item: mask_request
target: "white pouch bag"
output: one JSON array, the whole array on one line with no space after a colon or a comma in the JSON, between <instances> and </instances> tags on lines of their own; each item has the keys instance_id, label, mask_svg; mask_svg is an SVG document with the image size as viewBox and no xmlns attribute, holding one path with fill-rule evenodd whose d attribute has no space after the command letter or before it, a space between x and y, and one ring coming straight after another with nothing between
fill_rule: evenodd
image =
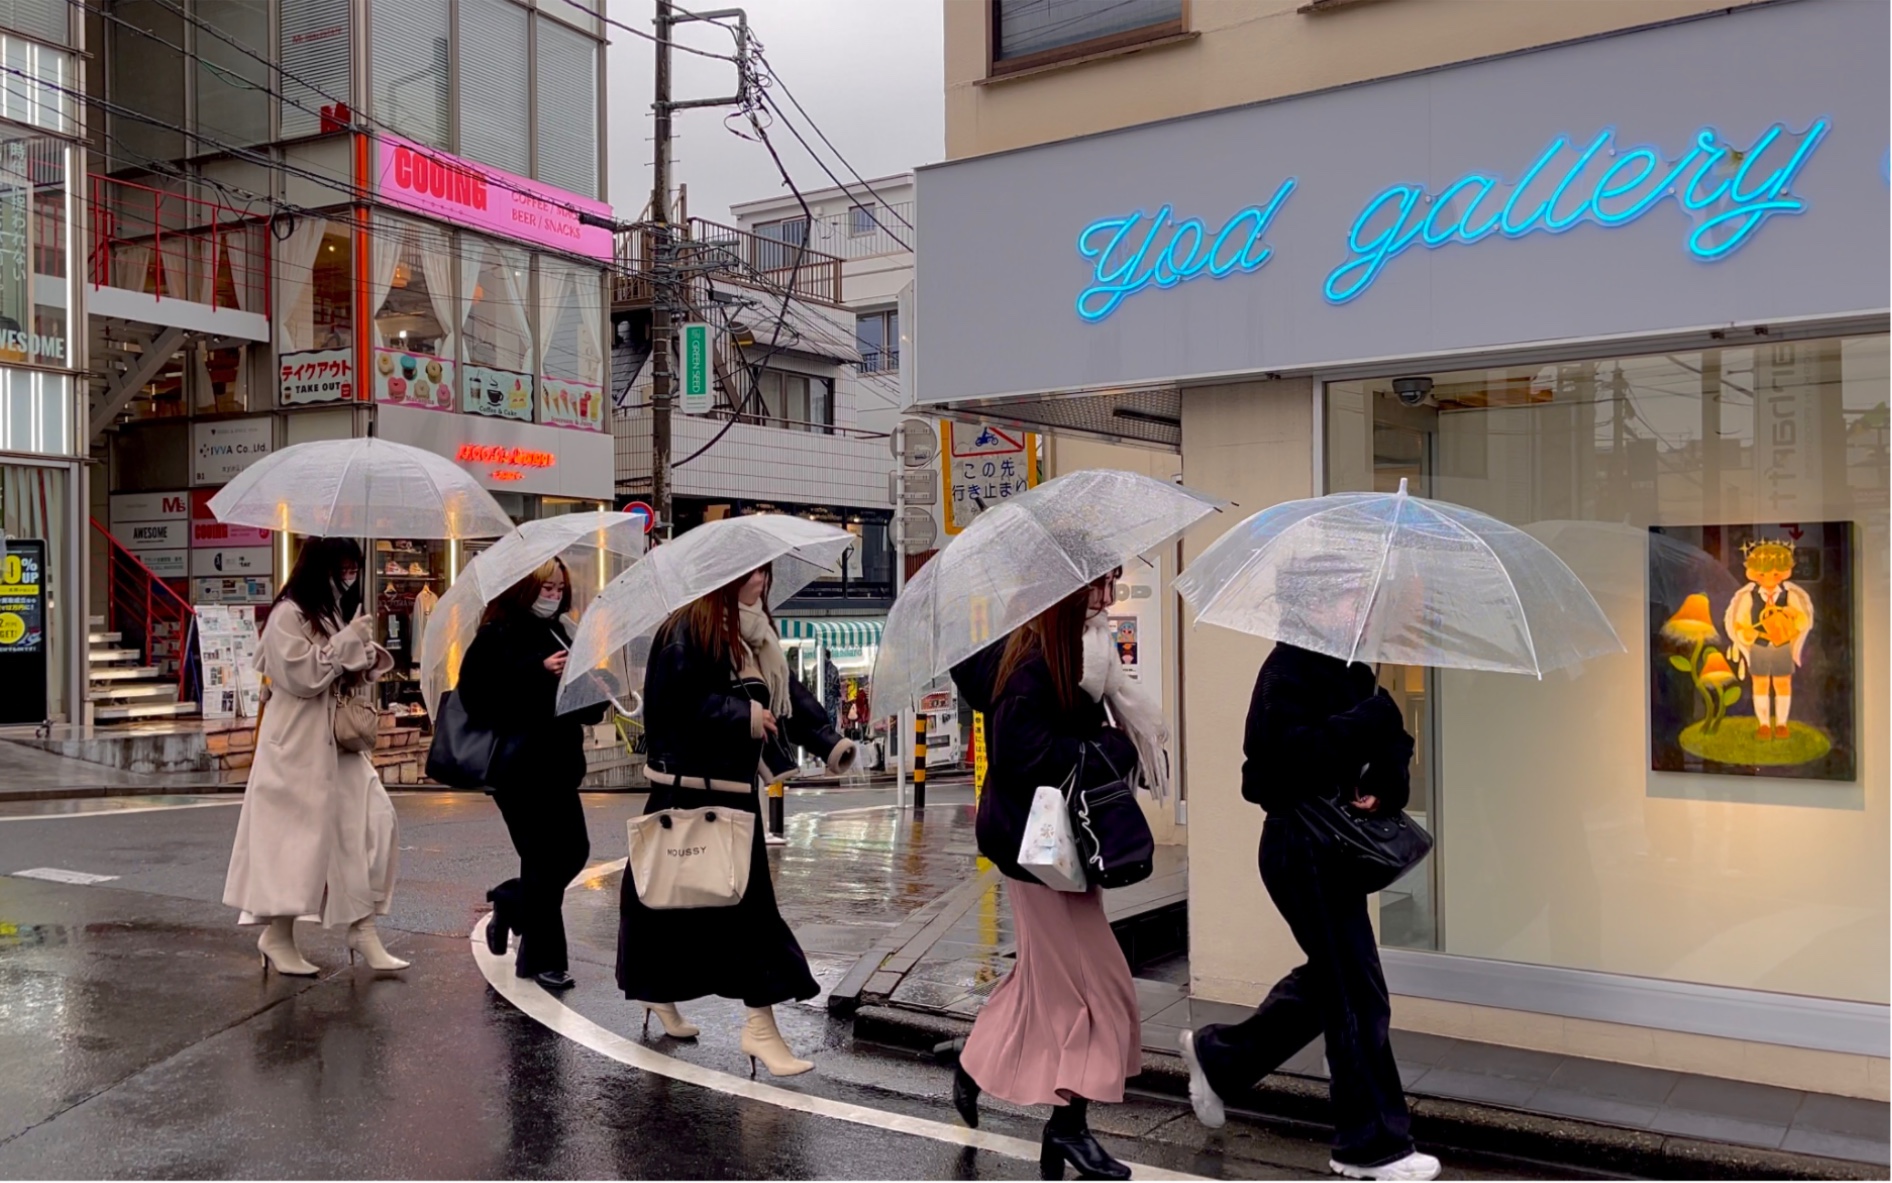
<instances>
[{"instance_id":1,"label":"white pouch bag","mask_svg":"<svg viewBox=\"0 0 1892 1183\"><path fill-rule=\"evenodd\" d=\"M740 902L749 878L756 816L739 808L709 807L694 809L670 809L633 818L627 824L629 840L629 868L638 899L649 909L729 907Z\"/></svg>"},{"instance_id":2,"label":"white pouch bag","mask_svg":"<svg viewBox=\"0 0 1892 1183\"><path fill-rule=\"evenodd\" d=\"M1063 790L1050 786L1040 786L1035 790L1017 860L1021 867L1047 886L1059 891L1078 893L1087 891L1087 882L1074 837L1070 814Z\"/></svg>"}]
</instances>

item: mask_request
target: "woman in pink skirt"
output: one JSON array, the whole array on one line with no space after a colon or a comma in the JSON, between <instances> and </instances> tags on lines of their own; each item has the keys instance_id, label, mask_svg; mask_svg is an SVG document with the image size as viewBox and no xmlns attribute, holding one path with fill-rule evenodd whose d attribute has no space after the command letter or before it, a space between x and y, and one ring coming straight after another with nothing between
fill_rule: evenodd
<instances>
[{"instance_id":1,"label":"woman in pink skirt","mask_svg":"<svg viewBox=\"0 0 1892 1183\"><path fill-rule=\"evenodd\" d=\"M1043 1178L1060 1179L1067 1161L1085 1178L1128 1179L1131 1171L1103 1148L1087 1126L1087 1103L1122 1101L1126 1079L1141 1070L1139 1007L1129 968L1105 916L1099 889L1069 894L1044 886L1016 863L1035 788L1062 785L1084 755L1084 777L1099 783L1132 774L1138 755L1128 735L1109 725L1102 701L1108 666L1118 660L1105 631L1085 627L1111 600L1115 580L1107 577L1075 593L952 672L960 691L988 720L990 763L976 821L977 848L1005 874L1017 936L1017 962L977 1017L955 1073L954 1103L968 1125L977 1126L977 1098L983 1091L1015 1104L1055 1106L1043 1135Z\"/></svg>"}]
</instances>

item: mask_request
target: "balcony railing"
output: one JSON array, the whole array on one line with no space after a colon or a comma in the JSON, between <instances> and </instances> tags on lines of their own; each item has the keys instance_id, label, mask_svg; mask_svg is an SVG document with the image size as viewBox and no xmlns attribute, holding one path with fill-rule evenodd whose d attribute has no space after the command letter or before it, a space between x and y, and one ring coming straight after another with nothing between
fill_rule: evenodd
<instances>
[{"instance_id":1,"label":"balcony railing","mask_svg":"<svg viewBox=\"0 0 1892 1183\"><path fill-rule=\"evenodd\" d=\"M672 228L672 266L689 286L688 303L707 305L711 282L732 283L781 291L791 289L796 298L840 306L842 299L842 259L807 246L756 234L693 217L686 223ZM655 256L655 236L652 224L639 224L616 234L614 304L648 304L653 294L649 276Z\"/></svg>"},{"instance_id":2,"label":"balcony railing","mask_svg":"<svg viewBox=\"0 0 1892 1183\"><path fill-rule=\"evenodd\" d=\"M95 287L111 287L151 295L159 299L178 299L229 310L269 315L270 258L268 222L232 205L100 175L91 176L88 207L91 235L87 280Z\"/></svg>"},{"instance_id":3,"label":"balcony railing","mask_svg":"<svg viewBox=\"0 0 1892 1183\"><path fill-rule=\"evenodd\" d=\"M907 224L913 220L913 202L863 203L858 209L816 219L809 245L849 261L911 253L914 232Z\"/></svg>"}]
</instances>

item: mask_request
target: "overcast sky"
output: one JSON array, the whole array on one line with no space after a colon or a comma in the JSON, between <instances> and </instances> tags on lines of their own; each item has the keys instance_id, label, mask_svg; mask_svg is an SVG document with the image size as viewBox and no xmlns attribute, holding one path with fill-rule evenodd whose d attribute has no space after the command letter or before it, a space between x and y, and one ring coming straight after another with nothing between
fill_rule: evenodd
<instances>
[{"instance_id":1,"label":"overcast sky","mask_svg":"<svg viewBox=\"0 0 1892 1183\"><path fill-rule=\"evenodd\" d=\"M770 64L833 143L862 176L871 179L939 160L943 153L942 0L741 0L750 25ZM764 146L725 131L723 109L678 112L673 146L674 182L687 183L690 214L725 222L730 205L787 192ZM654 43L613 26L608 61L609 197L620 218L635 218L649 201ZM733 65L675 51L672 96L681 99L734 94ZM770 134L796 185L806 192L833 184L784 128ZM732 36L719 29L699 25L680 28L677 42L720 52L731 50ZM608 14L615 20L649 30L654 8L653 0L609 0ZM839 177L852 183L852 176L830 157L827 163ZM778 88L772 97L793 116L795 110ZM803 126L804 135L820 150L822 143Z\"/></svg>"}]
</instances>

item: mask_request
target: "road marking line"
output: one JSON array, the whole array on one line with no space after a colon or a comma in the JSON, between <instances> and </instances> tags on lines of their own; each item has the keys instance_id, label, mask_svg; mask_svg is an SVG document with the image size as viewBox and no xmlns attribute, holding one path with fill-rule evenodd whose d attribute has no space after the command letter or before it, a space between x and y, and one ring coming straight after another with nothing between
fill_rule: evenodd
<instances>
[{"instance_id":1,"label":"road marking line","mask_svg":"<svg viewBox=\"0 0 1892 1183\"><path fill-rule=\"evenodd\" d=\"M506 958L493 956L485 943L485 929L491 917L482 917L470 935L470 949L490 986L520 1011L560 1035L627 1066L718 1092L816 1116L990 1152L1015 1159L1036 1163L1042 1147L1036 1142L831 1099L740 1077L666 1055L607 1028L580 1014L528 979L516 978ZM1134 1179L1191 1180L1203 1177L1132 1163ZM574 885L621 868L627 859L586 868Z\"/></svg>"},{"instance_id":2,"label":"road marking line","mask_svg":"<svg viewBox=\"0 0 1892 1183\"><path fill-rule=\"evenodd\" d=\"M74 885L88 885L116 880L118 876L96 874L58 868L43 867L23 870L10 873L11 877L35 879Z\"/></svg>"},{"instance_id":3,"label":"road marking line","mask_svg":"<svg viewBox=\"0 0 1892 1183\"><path fill-rule=\"evenodd\" d=\"M124 799L94 799L101 803L93 807L54 813L11 815L0 816L0 823L47 820L66 820L85 817L118 816L148 812L209 808L242 804L242 795L233 795L227 800L203 801L172 804L115 804L107 805L102 802Z\"/></svg>"}]
</instances>

